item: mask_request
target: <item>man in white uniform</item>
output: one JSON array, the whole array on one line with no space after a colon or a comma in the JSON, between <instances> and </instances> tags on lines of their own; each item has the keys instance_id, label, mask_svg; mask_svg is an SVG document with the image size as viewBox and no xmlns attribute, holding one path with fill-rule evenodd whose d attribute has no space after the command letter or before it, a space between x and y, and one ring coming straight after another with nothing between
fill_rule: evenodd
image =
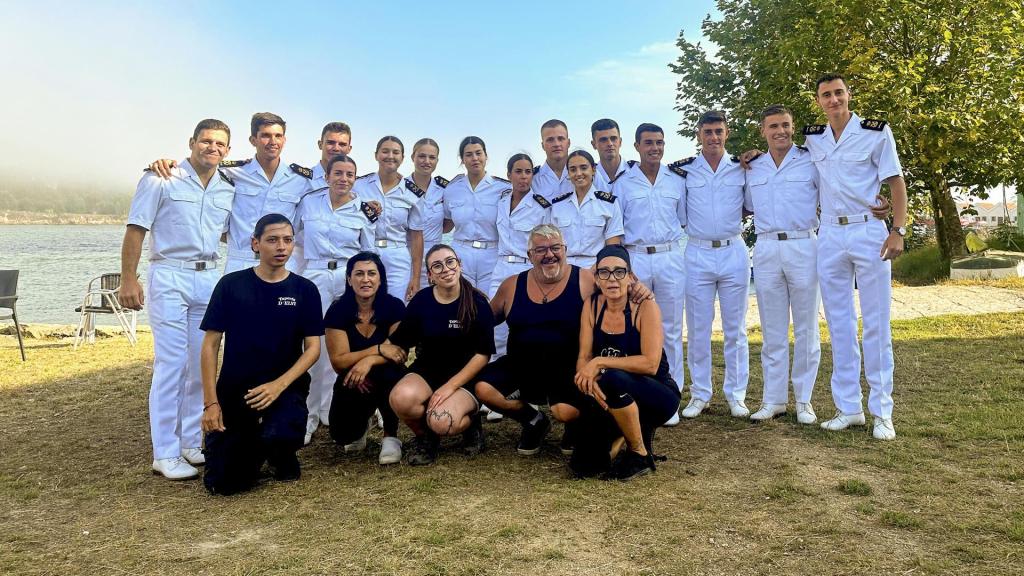
<instances>
[{"instance_id":1,"label":"man in white uniform","mask_svg":"<svg viewBox=\"0 0 1024 576\"><path fill-rule=\"evenodd\" d=\"M230 129L220 120L208 119L198 123L189 142L190 156L171 171L165 180L148 170L140 181L132 201L122 248L121 263L122 283L119 298L122 305L140 311L147 300L136 275L145 234L150 231L149 314L154 340L153 376L149 399L150 422L154 456L153 471L171 479L195 478L199 473L194 466L205 462L201 449L202 384L200 365L200 350L204 334L199 328L218 278L218 242L228 223L235 188L231 180L217 168L230 149Z\"/></svg>"},{"instance_id":2,"label":"man in white uniform","mask_svg":"<svg viewBox=\"0 0 1024 576\"><path fill-rule=\"evenodd\" d=\"M853 300L854 282L861 297L865 375L869 386L868 409L874 417L873 434L876 439L892 439L896 437L892 419L893 357L890 321L891 291L891 260L903 252L906 217L907 193L893 135L886 122L860 118L849 110L850 92L843 78L837 75L825 75L816 82L816 101L828 117L828 125L805 126L806 145L820 176L821 225L818 250L818 272L825 313L831 337L833 357L832 392L837 411L836 416L820 425L827 430L841 430L853 425L865 425L860 384L861 355L857 337L857 317ZM870 210L883 183L889 186L893 211L893 229L888 231L884 222L871 217Z\"/></svg>"},{"instance_id":3,"label":"man in white uniform","mask_svg":"<svg viewBox=\"0 0 1024 576\"><path fill-rule=\"evenodd\" d=\"M592 124L591 130L592 138L591 145L598 154L599 159L594 178L594 185L598 191L609 191L611 181L619 177L629 166L620 156L621 140L619 125L613 119L599 119Z\"/></svg>"},{"instance_id":4,"label":"man in white uniform","mask_svg":"<svg viewBox=\"0 0 1024 576\"><path fill-rule=\"evenodd\" d=\"M323 127L321 137L316 143L321 152L321 159L312 167L311 189L315 191L328 187L326 179L325 169L330 158L340 155L350 155L352 149L351 142L351 128L345 122L330 122Z\"/></svg>"},{"instance_id":5,"label":"man in white uniform","mask_svg":"<svg viewBox=\"0 0 1024 576\"><path fill-rule=\"evenodd\" d=\"M567 126L563 121L556 119L550 119L541 126L542 147L546 155L546 162L534 168L534 175L531 189L549 201L555 197L574 190L569 178L566 167L570 144Z\"/></svg>"}]
</instances>

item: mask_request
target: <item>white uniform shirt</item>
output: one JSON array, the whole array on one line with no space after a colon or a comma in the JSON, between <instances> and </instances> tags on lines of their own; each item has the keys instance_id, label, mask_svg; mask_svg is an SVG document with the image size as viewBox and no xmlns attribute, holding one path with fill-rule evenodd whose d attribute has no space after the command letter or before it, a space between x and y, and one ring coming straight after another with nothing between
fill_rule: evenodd
<instances>
[{"instance_id":1,"label":"white uniform shirt","mask_svg":"<svg viewBox=\"0 0 1024 576\"><path fill-rule=\"evenodd\" d=\"M218 259L218 243L221 235L227 228L235 186L220 172L214 175L205 190L191 163L187 159L180 162L177 168L172 169L170 179L164 179L148 171L141 177L131 204L127 222L150 231L149 248L151 261L170 259L185 261L205 260L209 261Z\"/></svg>"},{"instance_id":2,"label":"white uniform shirt","mask_svg":"<svg viewBox=\"0 0 1024 576\"><path fill-rule=\"evenodd\" d=\"M778 167L769 153L765 153L750 163L750 169L746 176L744 207L753 213L756 233L814 230L818 228L817 208L818 204L818 173L811 160L811 153L806 149L793 144Z\"/></svg>"},{"instance_id":3,"label":"white uniform shirt","mask_svg":"<svg viewBox=\"0 0 1024 576\"><path fill-rule=\"evenodd\" d=\"M418 197L416 209L420 217L415 222L410 218L409 228L416 230L422 230L425 250L442 241L444 213L443 199L445 187L449 184L447 180L440 176L436 176L430 180L427 191L423 191L413 180L411 176L404 178L404 186Z\"/></svg>"},{"instance_id":4,"label":"white uniform shirt","mask_svg":"<svg viewBox=\"0 0 1024 576\"><path fill-rule=\"evenodd\" d=\"M556 175L547 163L545 162L535 167L531 187L534 193L541 194L545 199L549 200L566 192L572 192L573 186L568 177L567 166L563 168L561 175Z\"/></svg>"},{"instance_id":5,"label":"white uniform shirt","mask_svg":"<svg viewBox=\"0 0 1024 576\"><path fill-rule=\"evenodd\" d=\"M902 170L891 129L883 122L875 120L863 120L854 113L837 143L830 126L809 126L804 129L807 147L820 176L819 185L822 216L834 216L868 214L870 206L876 204L876 196L879 192L881 183L889 177L902 175Z\"/></svg>"},{"instance_id":6,"label":"white uniform shirt","mask_svg":"<svg viewBox=\"0 0 1024 576\"><path fill-rule=\"evenodd\" d=\"M555 198L552 203L551 213L552 221L561 231L567 247L567 256L572 257L594 257L608 239L624 234L623 223L623 215L616 196L606 192L599 192L594 183L580 204L575 191Z\"/></svg>"},{"instance_id":7,"label":"white uniform shirt","mask_svg":"<svg viewBox=\"0 0 1024 576\"><path fill-rule=\"evenodd\" d=\"M222 168L235 182L235 193L228 232L228 250L250 258L252 254L250 241L257 221L263 216L272 213L282 214L294 223L298 204L303 197L312 190L311 171L295 164L289 165L281 161L272 181L268 181L258 161L254 158L240 162L222 162Z\"/></svg>"},{"instance_id":8,"label":"white uniform shirt","mask_svg":"<svg viewBox=\"0 0 1024 576\"><path fill-rule=\"evenodd\" d=\"M612 192L621 204L624 228L624 244L629 245L654 245L678 242L683 237L682 228L687 221L684 178L663 165L660 167L653 186L642 172L638 161L628 166L627 170L611 184Z\"/></svg>"},{"instance_id":9,"label":"white uniform shirt","mask_svg":"<svg viewBox=\"0 0 1024 576\"><path fill-rule=\"evenodd\" d=\"M328 187L325 170L319 160L313 165L312 172L311 187L314 192L322 189Z\"/></svg>"},{"instance_id":10,"label":"white uniform shirt","mask_svg":"<svg viewBox=\"0 0 1024 576\"><path fill-rule=\"evenodd\" d=\"M407 241L407 233L409 229L419 230L423 228L418 207L419 197L406 186L404 178L399 179L397 185L384 192L378 173L375 172L358 178L353 188L353 194L363 202L377 201L381 205L382 211L375 224L375 240L386 240L389 246L393 244L404 245Z\"/></svg>"},{"instance_id":11,"label":"white uniform shirt","mask_svg":"<svg viewBox=\"0 0 1024 576\"><path fill-rule=\"evenodd\" d=\"M626 160L620 157L620 163L614 175L609 175L600 162L598 162L595 173L593 185L599 190L610 191L611 182L623 174L629 167L629 165Z\"/></svg>"},{"instance_id":12,"label":"white uniform shirt","mask_svg":"<svg viewBox=\"0 0 1024 576\"><path fill-rule=\"evenodd\" d=\"M354 198L336 209L332 208L328 189L305 195L298 208L298 224L297 241L303 248L303 255L306 261L321 260L341 260L350 258L360 251L371 250L374 236L374 224L368 219L359 199Z\"/></svg>"},{"instance_id":13,"label":"white uniform shirt","mask_svg":"<svg viewBox=\"0 0 1024 576\"><path fill-rule=\"evenodd\" d=\"M513 256L527 258L527 250L530 232L535 226L546 223L550 223L550 211L551 203L538 193L528 192L520 201L514 209L510 209L513 193L511 189L506 189L499 200L497 215L498 243L498 257Z\"/></svg>"},{"instance_id":14,"label":"white uniform shirt","mask_svg":"<svg viewBox=\"0 0 1024 576\"><path fill-rule=\"evenodd\" d=\"M687 232L688 237L705 240L724 240L733 238L742 232L742 212L744 200L745 171L741 168L738 160L734 161L728 157L722 157L717 172L712 170L702 153L691 162L681 167L688 173L685 179L686 189Z\"/></svg>"},{"instance_id":15,"label":"white uniform shirt","mask_svg":"<svg viewBox=\"0 0 1024 576\"><path fill-rule=\"evenodd\" d=\"M509 188L509 181L486 174L474 192L470 187L468 177L461 175L456 176L445 189L443 201L445 219L452 220L454 224L453 239L462 242L482 241L493 242L498 241L497 222L497 207L501 192Z\"/></svg>"}]
</instances>

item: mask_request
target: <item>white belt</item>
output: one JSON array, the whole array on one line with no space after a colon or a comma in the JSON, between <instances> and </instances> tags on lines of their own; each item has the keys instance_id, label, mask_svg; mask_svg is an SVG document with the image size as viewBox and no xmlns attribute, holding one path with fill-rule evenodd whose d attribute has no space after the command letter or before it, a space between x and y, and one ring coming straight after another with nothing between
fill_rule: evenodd
<instances>
[{"instance_id":1,"label":"white belt","mask_svg":"<svg viewBox=\"0 0 1024 576\"><path fill-rule=\"evenodd\" d=\"M813 231L803 230L805 231L788 231L768 232L758 233L756 237L760 240L780 240L778 241L810 238L814 236Z\"/></svg>"},{"instance_id":2,"label":"white belt","mask_svg":"<svg viewBox=\"0 0 1024 576\"><path fill-rule=\"evenodd\" d=\"M523 257L512 255L508 255L506 256L499 256L500 259L509 263L528 263L529 261L528 259Z\"/></svg>"},{"instance_id":3,"label":"white belt","mask_svg":"<svg viewBox=\"0 0 1024 576\"><path fill-rule=\"evenodd\" d=\"M628 251L642 253L651 254L670 251L678 249L678 243L667 243L669 244L646 245L629 244L625 246Z\"/></svg>"},{"instance_id":4,"label":"white belt","mask_svg":"<svg viewBox=\"0 0 1024 576\"><path fill-rule=\"evenodd\" d=\"M228 249L228 256L234 258L252 259L254 260L258 259L258 255L250 249L240 250L242 249Z\"/></svg>"},{"instance_id":5,"label":"white belt","mask_svg":"<svg viewBox=\"0 0 1024 576\"><path fill-rule=\"evenodd\" d=\"M386 239L379 239L374 242L375 246L379 248L396 247L405 247L407 243L396 241L390 241Z\"/></svg>"},{"instance_id":6,"label":"white belt","mask_svg":"<svg viewBox=\"0 0 1024 576\"><path fill-rule=\"evenodd\" d=\"M708 240L691 237L688 240L688 245L694 245L703 248L719 248L726 247L737 244L743 244L743 239L738 235L728 239L718 240Z\"/></svg>"},{"instance_id":7,"label":"white belt","mask_svg":"<svg viewBox=\"0 0 1024 576\"><path fill-rule=\"evenodd\" d=\"M873 217L869 214L857 214L853 215L827 216L822 217L823 221L833 224L844 225L864 223L869 221Z\"/></svg>"},{"instance_id":8,"label":"white belt","mask_svg":"<svg viewBox=\"0 0 1024 576\"><path fill-rule=\"evenodd\" d=\"M455 240L456 243L462 245L477 249L488 249L497 247L497 241L475 241L459 240Z\"/></svg>"},{"instance_id":9,"label":"white belt","mask_svg":"<svg viewBox=\"0 0 1024 576\"><path fill-rule=\"evenodd\" d=\"M216 260L198 260L188 261L172 259L162 259L153 261L149 264L159 266L163 266L198 271L216 270L217 266Z\"/></svg>"},{"instance_id":10,"label":"white belt","mask_svg":"<svg viewBox=\"0 0 1024 576\"><path fill-rule=\"evenodd\" d=\"M321 269L334 270L345 267L347 260L341 259L318 259L314 260L305 260L305 269Z\"/></svg>"}]
</instances>

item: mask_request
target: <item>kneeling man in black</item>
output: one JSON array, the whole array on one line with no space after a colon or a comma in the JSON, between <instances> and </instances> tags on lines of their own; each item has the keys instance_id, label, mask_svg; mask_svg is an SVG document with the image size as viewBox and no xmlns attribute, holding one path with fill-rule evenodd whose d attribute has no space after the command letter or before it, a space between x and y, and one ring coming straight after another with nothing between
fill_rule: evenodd
<instances>
[{"instance_id":1,"label":"kneeling man in black","mask_svg":"<svg viewBox=\"0 0 1024 576\"><path fill-rule=\"evenodd\" d=\"M216 285L200 329L206 332L200 353L205 408L200 422L205 435L206 468L203 483L212 494L232 494L252 488L258 480L263 463L267 462L277 480L297 480L301 474L296 452L303 444L307 411L305 403L310 381L308 371L320 355L319 337L323 334L322 315L319 292L312 282L284 268L292 253L294 233L291 223L282 214L268 214L258 220L251 242L252 249L260 258L257 266L225 275ZM227 337L221 374L217 377L218 356L222 339L226 333Z\"/></svg>"},{"instance_id":2,"label":"kneeling man in black","mask_svg":"<svg viewBox=\"0 0 1024 576\"><path fill-rule=\"evenodd\" d=\"M525 456L538 453L550 426L550 420L530 404L549 404L554 419L567 424L562 443L563 453L571 453L574 441L571 424L579 415L579 408L586 398L573 384L579 340L581 310L595 288L592 272L567 263L565 242L558 227L542 224L531 229L527 253L533 268L503 280L490 304L497 324L505 320L509 329L507 354L491 363L482 371L475 389L478 398L487 406L518 421L523 427L517 451Z\"/></svg>"},{"instance_id":3,"label":"kneeling man in black","mask_svg":"<svg viewBox=\"0 0 1024 576\"><path fill-rule=\"evenodd\" d=\"M331 363L338 374L334 387L329 416L331 437L348 452L360 452L366 447L366 438L375 410L379 410L383 421L383 436L379 458L380 465L400 462L402 445L397 436L398 418L390 407L389 396L394 386L405 374L406 351L386 341L398 326L405 313L405 303L386 292L387 274L379 255L371 252L360 252L349 259L346 265L346 289L340 298L332 303L325 316L326 341Z\"/></svg>"},{"instance_id":4,"label":"kneeling man in black","mask_svg":"<svg viewBox=\"0 0 1024 576\"><path fill-rule=\"evenodd\" d=\"M610 478L627 480L655 469L652 449L654 430L668 419L679 406L680 392L671 376L663 346L664 336L660 309L654 301L631 305L627 293L631 281L630 254L619 245L608 245L598 252L596 274L600 294L594 294L582 313L576 383L580 391L590 397L582 411L580 435L589 442L597 442L597 452L577 450L571 465L579 476L607 470ZM614 439L601 446L601 439ZM619 456L611 463L616 452Z\"/></svg>"}]
</instances>

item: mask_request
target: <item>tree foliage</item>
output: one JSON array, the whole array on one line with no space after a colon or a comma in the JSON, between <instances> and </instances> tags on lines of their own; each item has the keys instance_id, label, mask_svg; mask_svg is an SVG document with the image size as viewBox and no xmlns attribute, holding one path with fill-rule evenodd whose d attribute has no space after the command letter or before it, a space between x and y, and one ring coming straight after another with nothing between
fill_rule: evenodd
<instances>
[{"instance_id":1,"label":"tree foliage","mask_svg":"<svg viewBox=\"0 0 1024 576\"><path fill-rule=\"evenodd\" d=\"M682 53L671 67L679 76L676 107L683 115L680 134L693 137L699 112L718 107L731 115L733 130L729 145L735 151L764 146L757 129L760 110L771 104L782 103L792 108L797 126L826 121L814 102L814 80L825 72L843 73L851 87L851 108L861 116L887 120L893 128L911 196L911 208L929 208L935 217L940 248L946 258L964 253L963 234L952 198L954 187L978 196L997 184L1024 184L1024 36L1024 12L1018 0L718 0L721 20L704 19L701 31L715 50L712 54L702 44L688 41L681 33L677 43Z\"/></svg>"}]
</instances>

